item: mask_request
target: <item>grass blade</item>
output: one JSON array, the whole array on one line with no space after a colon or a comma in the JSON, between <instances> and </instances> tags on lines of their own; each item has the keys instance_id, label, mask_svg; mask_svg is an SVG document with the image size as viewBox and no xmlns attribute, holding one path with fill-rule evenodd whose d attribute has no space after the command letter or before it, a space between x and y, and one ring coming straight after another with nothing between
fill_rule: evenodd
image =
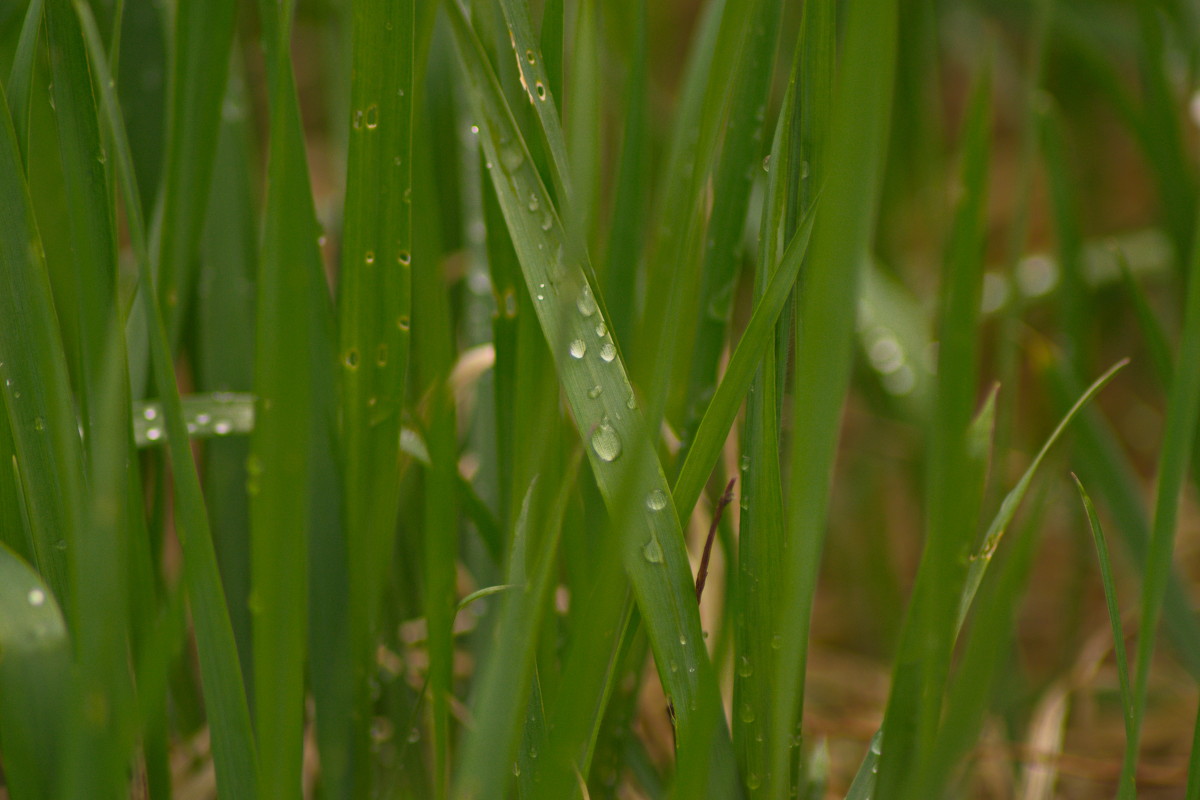
<instances>
[{"instance_id":1,"label":"grass blade","mask_svg":"<svg viewBox=\"0 0 1200 800\"><path fill-rule=\"evenodd\" d=\"M788 527L789 551L783 565L784 609L769 634L782 637L773 668L778 695L773 727L768 736L772 785L766 788L766 796L782 796L787 792L790 759L803 682L812 596L823 542L841 410L851 367L853 322L859 275L873 231L890 106L895 53L896 5L888 1L850 6L848 13L833 114L830 121L828 158L822 205L834 210L822 215L813 232L811 264L800 299L799 321L803 327L795 356L796 372L793 406L793 441L789 458L791 469Z\"/></svg>"},{"instance_id":2,"label":"grass blade","mask_svg":"<svg viewBox=\"0 0 1200 800\"><path fill-rule=\"evenodd\" d=\"M531 296L544 334L602 494L613 517L629 516L623 544L626 566L645 619L662 680L679 713L680 748L691 746L693 714L703 702L719 703L715 677L704 649L690 571L677 516L664 512L669 502L668 488L643 419L637 408L616 343L612 340L587 275L585 252L574 252L532 162L476 38L455 3L449 3L450 17L473 108L480 123L480 139L492 168L491 175ZM713 751L713 779L708 789L715 796L738 796L729 739L719 737Z\"/></svg>"},{"instance_id":3,"label":"grass blade","mask_svg":"<svg viewBox=\"0 0 1200 800\"><path fill-rule=\"evenodd\" d=\"M28 166L31 104L32 100L32 83L37 53L37 45L43 18L44 0L31 0L27 8L7 84L8 99L18 146L24 166Z\"/></svg>"}]
</instances>

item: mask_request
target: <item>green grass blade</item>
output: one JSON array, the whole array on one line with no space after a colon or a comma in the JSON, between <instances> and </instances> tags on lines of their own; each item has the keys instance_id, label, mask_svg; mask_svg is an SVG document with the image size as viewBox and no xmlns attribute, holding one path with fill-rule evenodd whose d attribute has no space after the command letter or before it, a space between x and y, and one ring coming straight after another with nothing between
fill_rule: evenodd
<instances>
[{"instance_id":1,"label":"green grass blade","mask_svg":"<svg viewBox=\"0 0 1200 800\"><path fill-rule=\"evenodd\" d=\"M675 485L673 494L676 510L681 523L689 518L724 444L761 359L767 342L774 337L774 326L789 297L806 254L817 215L811 212L791 241L752 315L702 420Z\"/></svg>"},{"instance_id":2,"label":"green grass blade","mask_svg":"<svg viewBox=\"0 0 1200 800\"><path fill-rule=\"evenodd\" d=\"M828 158L822 204L830 213L823 213L814 229L810 265L800 299L799 320L803 327L795 357L796 370L788 518L789 551L783 563L785 597L772 634L782 639L774 665L778 697L773 727L768 736L772 785L766 789L767 796L782 796L787 792L790 762L804 671L812 597L823 542L842 403L849 380L858 276L866 257L874 225L891 97L895 47L896 6L887 1L849 7L833 114L830 122Z\"/></svg>"},{"instance_id":3,"label":"green grass blade","mask_svg":"<svg viewBox=\"0 0 1200 800\"><path fill-rule=\"evenodd\" d=\"M450 16L473 107L480 124L480 139L492 167L491 176L544 334L602 494L612 516L629 520L623 536L625 563L647 625L662 680L679 713L680 748L691 746L693 713L705 698L718 698L715 676L704 648L691 576L678 519L669 511L667 485L643 419L637 409L619 351L611 337L586 274L586 253L573 251L479 45L457 6L449 3ZM735 771L728 739L719 737L713 751L713 778L708 789L715 796L737 796Z\"/></svg>"},{"instance_id":4,"label":"green grass blade","mask_svg":"<svg viewBox=\"0 0 1200 800\"><path fill-rule=\"evenodd\" d=\"M149 352L164 419L164 427L175 485L175 527L183 552L185 582L190 602L219 790L235 796L254 797L257 776L256 753L242 676L198 475L193 461L165 327L154 292L144 226L133 163L98 31L85 4L76 4L101 92L102 108L112 144L139 276L138 298L149 325Z\"/></svg>"},{"instance_id":5,"label":"green grass blade","mask_svg":"<svg viewBox=\"0 0 1200 800\"><path fill-rule=\"evenodd\" d=\"M82 531L84 494L83 460L63 343L60 337L44 256L7 102L0 111L0 264L0 355L0 373L14 449L38 569L63 607L70 608L68 549Z\"/></svg>"},{"instance_id":6,"label":"green grass blade","mask_svg":"<svg viewBox=\"0 0 1200 800\"><path fill-rule=\"evenodd\" d=\"M24 166L28 166L28 146L32 93L32 83L38 49L37 45L43 18L44 0L31 0L27 8L6 88L19 150Z\"/></svg>"},{"instance_id":7,"label":"green grass blade","mask_svg":"<svg viewBox=\"0 0 1200 800\"><path fill-rule=\"evenodd\" d=\"M158 224L155 263L160 306L164 309L173 350L177 345L194 283L194 268L207 207L233 36L236 3L232 0L216 0L203 3L184 2L177 5L174 23L174 41L171 50L169 105L165 150L161 209Z\"/></svg>"},{"instance_id":8,"label":"green grass blade","mask_svg":"<svg viewBox=\"0 0 1200 800\"><path fill-rule=\"evenodd\" d=\"M1125 644L1125 637L1108 550L1099 520L1091 500L1077 476L1072 474L1082 500L1095 544L1106 605L1113 634L1114 650L1126 736L1126 747L1136 749L1137 743L1134 734L1134 709ZM1126 784L1132 781L1134 775L1122 776L1123 783L1117 791L1132 795L1135 787ZM1136 752L1131 755L1127 754L1126 759L1136 759Z\"/></svg>"},{"instance_id":9,"label":"green grass blade","mask_svg":"<svg viewBox=\"0 0 1200 800\"><path fill-rule=\"evenodd\" d=\"M14 797L48 798L57 796L57 784L61 774L62 738L67 732L71 711L68 701L71 689L71 652L67 629L52 590L37 573L6 547L0 546L0 657L0 737L4 741L3 764L7 787Z\"/></svg>"},{"instance_id":10,"label":"green grass blade","mask_svg":"<svg viewBox=\"0 0 1200 800\"><path fill-rule=\"evenodd\" d=\"M531 484L514 536L506 580L516 589L506 594L502 604L489 657L478 680L478 695L472 705L477 726L466 735L456 776L454 797L502 798L506 796L507 780L523 726L519 724L526 708L534 673L534 658L548 591L550 587L569 494L574 489L579 460L578 455L559 479L560 483L552 504L545 515L530 513L534 493L540 490L537 483Z\"/></svg>"},{"instance_id":11,"label":"green grass blade","mask_svg":"<svg viewBox=\"0 0 1200 800\"><path fill-rule=\"evenodd\" d=\"M1127 751L1123 769L1122 798L1131 797L1142 722L1144 717L1150 666L1170 576L1174 539L1178 519L1180 496L1196 435L1197 413L1200 407L1200 324L1200 246L1194 245L1187 283L1182 337L1179 344L1175 373L1169 396L1163 445L1160 453L1154 519L1145 567L1135 673L1134 722L1130 737L1134 743Z\"/></svg>"},{"instance_id":12,"label":"green grass blade","mask_svg":"<svg viewBox=\"0 0 1200 800\"><path fill-rule=\"evenodd\" d=\"M878 793L887 797L915 797L934 778L929 771L955 639L956 603L966 576L959 555L969 547L979 515L987 466L972 457L971 428L980 371L977 338L981 298L989 151L991 72L986 65L976 82L966 116L961 177L964 192L950 234L941 280L937 384L927 435L925 540L912 597L894 666L893 681L883 727L886 746L880 766Z\"/></svg>"},{"instance_id":13,"label":"green grass blade","mask_svg":"<svg viewBox=\"0 0 1200 800\"><path fill-rule=\"evenodd\" d=\"M355 669L364 688L374 662L379 599L390 555L399 503L400 423L409 356L413 247L411 231L413 76L416 35L413 3L367 0L353 3L352 66L346 194L338 291L342 492L350 580L348 618ZM368 715L359 708L360 730L345 748L365 747ZM346 779L338 773L328 776L334 786Z\"/></svg>"},{"instance_id":14,"label":"green grass blade","mask_svg":"<svg viewBox=\"0 0 1200 800\"><path fill-rule=\"evenodd\" d=\"M570 182L573 204L571 212L581 234L587 235L592 231L601 188L602 128L601 89L603 82L600 60L599 24L601 7L595 0L581 0L576 10L570 68L567 72L568 90L564 101L565 133L570 159Z\"/></svg>"},{"instance_id":15,"label":"green grass blade","mask_svg":"<svg viewBox=\"0 0 1200 800\"><path fill-rule=\"evenodd\" d=\"M1125 359L1112 366L1091 384L1068 411L1053 431L1019 480L1004 498L998 511L989 526L980 549L971 556L969 567L959 604L957 628L961 628L992 558L1031 484L1034 476L1047 454L1076 416L1116 375L1129 361Z\"/></svg>"}]
</instances>

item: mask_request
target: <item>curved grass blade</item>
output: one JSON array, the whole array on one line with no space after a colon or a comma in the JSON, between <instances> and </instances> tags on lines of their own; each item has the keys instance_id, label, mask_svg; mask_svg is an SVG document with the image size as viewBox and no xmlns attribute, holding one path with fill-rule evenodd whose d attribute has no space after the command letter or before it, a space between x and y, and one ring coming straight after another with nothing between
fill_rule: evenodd
<instances>
[{"instance_id":1,"label":"curved grass blade","mask_svg":"<svg viewBox=\"0 0 1200 800\"><path fill-rule=\"evenodd\" d=\"M24 166L28 167L28 145L32 94L31 87L34 73L39 34L43 18L44 0L31 0L27 8L6 88L18 146Z\"/></svg>"},{"instance_id":2,"label":"curved grass blade","mask_svg":"<svg viewBox=\"0 0 1200 800\"><path fill-rule=\"evenodd\" d=\"M85 485L82 453L66 360L43 252L6 98L0 90L0 237L0 391L4 391L7 420L13 437L15 464L19 470L37 567L63 608L72 608L68 576L68 549L82 532ZM6 473L14 464L5 464Z\"/></svg>"},{"instance_id":3,"label":"curved grass blade","mask_svg":"<svg viewBox=\"0 0 1200 800\"><path fill-rule=\"evenodd\" d=\"M165 326L154 291L137 183L122 117L118 107L103 52L103 44L88 7L80 0L75 3L100 88L103 112L116 158L116 170L129 218L129 233L138 268L138 299L148 323L149 354L164 417L164 427L175 485L175 529L183 551L183 574L191 608L219 791L238 797L255 797L257 775L256 754L243 680L197 471L192 457Z\"/></svg>"},{"instance_id":4,"label":"curved grass blade","mask_svg":"<svg viewBox=\"0 0 1200 800\"><path fill-rule=\"evenodd\" d=\"M585 270L586 252L571 252L569 242L479 44L456 3L447 6L484 150L493 167L491 175L529 290L536 311L599 486L613 518L627 519L623 536L624 561L645 619L663 683L676 706L681 749L693 744L693 715L704 698L720 702L715 676L703 644L691 575L678 518L668 510L668 488L644 421L636 405L616 343L612 340ZM713 748L713 778L708 787L713 796L734 797L739 795L729 738L719 735Z\"/></svg>"},{"instance_id":5,"label":"curved grass blade","mask_svg":"<svg viewBox=\"0 0 1200 800\"><path fill-rule=\"evenodd\" d=\"M160 307L164 309L173 350L177 345L192 288L194 267L207 208L233 37L236 3L232 0L213 0L204 3L180 2L176 8L170 74L169 107L163 170L162 203L158 220L155 264Z\"/></svg>"},{"instance_id":6,"label":"curved grass blade","mask_svg":"<svg viewBox=\"0 0 1200 800\"><path fill-rule=\"evenodd\" d=\"M804 260L817 215L811 211L797 231L756 307L697 430L695 439L674 486L673 497L680 525L689 518L701 494L762 358L766 343L774 337L774 326L791 293Z\"/></svg>"},{"instance_id":7,"label":"curved grass blade","mask_svg":"<svg viewBox=\"0 0 1200 800\"><path fill-rule=\"evenodd\" d=\"M795 380L788 531L789 545L783 568L785 595L772 635L782 639L774 665L778 698L773 727L767 736L773 785L766 788L767 796L785 796L790 780L790 762L804 676L810 612L824 536L841 409L849 381L858 279L871 240L882 175L882 164L891 99L896 47L896 3L884 0L878 3L853 5L848 9L838 81L828 135L829 147L822 202L826 208L813 232L812 252L797 319L802 327L795 356Z\"/></svg>"},{"instance_id":8,"label":"curved grass blade","mask_svg":"<svg viewBox=\"0 0 1200 800\"><path fill-rule=\"evenodd\" d=\"M0 545L0 657L0 737L4 741L3 762L6 784L13 797L46 798L58 796L58 780L61 774L62 738L68 731L71 689L71 649L66 626L52 590L37 573L5 546Z\"/></svg>"}]
</instances>

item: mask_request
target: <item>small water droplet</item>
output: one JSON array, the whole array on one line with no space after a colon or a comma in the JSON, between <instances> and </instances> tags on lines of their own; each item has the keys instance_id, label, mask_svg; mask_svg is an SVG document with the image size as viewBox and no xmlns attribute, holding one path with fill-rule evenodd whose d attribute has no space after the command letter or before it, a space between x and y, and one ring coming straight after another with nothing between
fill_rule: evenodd
<instances>
[{"instance_id":1,"label":"small water droplet","mask_svg":"<svg viewBox=\"0 0 1200 800\"><path fill-rule=\"evenodd\" d=\"M612 462L620 456L622 449L620 435L605 418L596 427L591 436L591 444L598 457L604 462Z\"/></svg>"},{"instance_id":2,"label":"small water droplet","mask_svg":"<svg viewBox=\"0 0 1200 800\"><path fill-rule=\"evenodd\" d=\"M753 668L751 663L746 656L741 656L739 659L737 669L738 675L742 677L750 677L753 673Z\"/></svg>"},{"instance_id":3,"label":"small water droplet","mask_svg":"<svg viewBox=\"0 0 1200 800\"><path fill-rule=\"evenodd\" d=\"M162 438L162 430L156 427L151 427L146 432L146 438L150 441L156 441Z\"/></svg>"},{"instance_id":4,"label":"small water droplet","mask_svg":"<svg viewBox=\"0 0 1200 800\"><path fill-rule=\"evenodd\" d=\"M471 125L470 127L470 131L472 135L478 135L480 129L479 129L478 125Z\"/></svg>"},{"instance_id":5,"label":"small water droplet","mask_svg":"<svg viewBox=\"0 0 1200 800\"><path fill-rule=\"evenodd\" d=\"M401 266L408 267L411 265L411 253L407 250L400 250L397 255L397 261Z\"/></svg>"},{"instance_id":6,"label":"small water droplet","mask_svg":"<svg viewBox=\"0 0 1200 800\"><path fill-rule=\"evenodd\" d=\"M744 703L741 708L740 713L740 717L744 723L752 723L756 717L754 709L748 703Z\"/></svg>"},{"instance_id":7,"label":"small water droplet","mask_svg":"<svg viewBox=\"0 0 1200 800\"><path fill-rule=\"evenodd\" d=\"M349 349L344 356L344 363L347 368L356 369L359 363L359 355L357 349Z\"/></svg>"},{"instance_id":8,"label":"small water droplet","mask_svg":"<svg viewBox=\"0 0 1200 800\"><path fill-rule=\"evenodd\" d=\"M769 154L764 157L762 165L764 171L769 173L771 161L771 155Z\"/></svg>"},{"instance_id":9,"label":"small water droplet","mask_svg":"<svg viewBox=\"0 0 1200 800\"><path fill-rule=\"evenodd\" d=\"M40 415L34 418L33 424L36 431L41 432L45 430L45 421Z\"/></svg>"},{"instance_id":10,"label":"small water droplet","mask_svg":"<svg viewBox=\"0 0 1200 800\"><path fill-rule=\"evenodd\" d=\"M595 330L597 337L602 338L606 337L608 332L606 325L603 320L602 320L597 323Z\"/></svg>"},{"instance_id":11,"label":"small water droplet","mask_svg":"<svg viewBox=\"0 0 1200 800\"><path fill-rule=\"evenodd\" d=\"M754 790L760 787L761 783L760 779L757 774L751 773L747 779L747 785L749 789Z\"/></svg>"},{"instance_id":12,"label":"small water droplet","mask_svg":"<svg viewBox=\"0 0 1200 800\"><path fill-rule=\"evenodd\" d=\"M372 265L375 261L375 255L374 251L368 250L364 255L364 262L368 265Z\"/></svg>"},{"instance_id":13,"label":"small water droplet","mask_svg":"<svg viewBox=\"0 0 1200 800\"><path fill-rule=\"evenodd\" d=\"M661 563L663 560L663 552L660 544L657 538L652 538L643 546L643 555L647 562L654 563Z\"/></svg>"},{"instance_id":14,"label":"small water droplet","mask_svg":"<svg viewBox=\"0 0 1200 800\"><path fill-rule=\"evenodd\" d=\"M385 717L376 717L372 722L370 733L372 739L375 744L380 744L387 741L392 738L394 730L391 720Z\"/></svg>"},{"instance_id":15,"label":"small water droplet","mask_svg":"<svg viewBox=\"0 0 1200 800\"><path fill-rule=\"evenodd\" d=\"M777 650L781 649L783 642L783 637L779 634L775 634L771 640L771 648Z\"/></svg>"},{"instance_id":16,"label":"small water droplet","mask_svg":"<svg viewBox=\"0 0 1200 800\"><path fill-rule=\"evenodd\" d=\"M146 407L143 411L143 416L146 420L151 421L155 420L158 416L158 411L157 407L151 405Z\"/></svg>"},{"instance_id":17,"label":"small water droplet","mask_svg":"<svg viewBox=\"0 0 1200 800\"><path fill-rule=\"evenodd\" d=\"M629 395L626 402L627 409L633 410L637 407L635 395L630 391Z\"/></svg>"},{"instance_id":18,"label":"small water droplet","mask_svg":"<svg viewBox=\"0 0 1200 800\"><path fill-rule=\"evenodd\" d=\"M750 458L749 454L743 454L741 458L740 466L742 471L748 470L750 463Z\"/></svg>"},{"instance_id":19,"label":"small water droplet","mask_svg":"<svg viewBox=\"0 0 1200 800\"><path fill-rule=\"evenodd\" d=\"M402 165L402 160L401 156L397 155L398 156L394 156L393 161L394 166L398 167Z\"/></svg>"},{"instance_id":20,"label":"small water droplet","mask_svg":"<svg viewBox=\"0 0 1200 800\"><path fill-rule=\"evenodd\" d=\"M545 85L541 81L537 81L535 85L535 90L539 100L545 100L547 94Z\"/></svg>"},{"instance_id":21,"label":"small water droplet","mask_svg":"<svg viewBox=\"0 0 1200 800\"><path fill-rule=\"evenodd\" d=\"M379 367L382 367L386 365L388 360L388 347L386 343L381 343L377 346L376 355L376 362Z\"/></svg>"},{"instance_id":22,"label":"small water droplet","mask_svg":"<svg viewBox=\"0 0 1200 800\"><path fill-rule=\"evenodd\" d=\"M356 130L361 130L363 126L363 122L364 112L360 109L355 109L353 116L353 128Z\"/></svg>"},{"instance_id":23,"label":"small water droplet","mask_svg":"<svg viewBox=\"0 0 1200 800\"><path fill-rule=\"evenodd\" d=\"M410 318L406 315L402 315L397 318L396 323L398 329L402 331L408 331L410 328Z\"/></svg>"},{"instance_id":24,"label":"small water droplet","mask_svg":"<svg viewBox=\"0 0 1200 800\"><path fill-rule=\"evenodd\" d=\"M552 229L553 225L553 217L547 213L544 218L541 225L541 229L548 232Z\"/></svg>"},{"instance_id":25,"label":"small water droplet","mask_svg":"<svg viewBox=\"0 0 1200 800\"><path fill-rule=\"evenodd\" d=\"M520 147L510 146L502 147L500 154L500 160L505 169L511 172L516 170L523 162L525 157Z\"/></svg>"},{"instance_id":26,"label":"small water droplet","mask_svg":"<svg viewBox=\"0 0 1200 800\"><path fill-rule=\"evenodd\" d=\"M669 665L670 670L673 674L678 671L678 665L675 661L671 661Z\"/></svg>"},{"instance_id":27,"label":"small water droplet","mask_svg":"<svg viewBox=\"0 0 1200 800\"><path fill-rule=\"evenodd\" d=\"M231 432L232 429L230 423L226 421L219 421L214 426L214 432L218 435L225 435Z\"/></svg>"},{"instance_id":28,"label":"small water droplet","mask_svg":"<svg viewBox=\"0 0 1200 800\"><path fill-rule=\"evenodd\" d=\"M679 637L679 641L681 646L686 646L688 641L685 635L681 634Z\"/></svg>"},{"instance_id":29,"label":"small water droplet","mask_svg":"<svg viewBox=\"0 0 1200 800\"><path fill-rule=\"evenodd\" d=\"M668 500L666 493L661 490L656 488L649 493L646 499L646 504L649 509L653 511L659 511L666 507Z\"/></svg>"},{"instance_id":30,"label":"small water droplet","mask_svg":"<svg viewBox=\"0 0 1200 800\"><path fill-rule=\"evenodd\" d=\"M211 416L207 413L201 412L196 415L196 423L203 426L208 425L211 421Z\"/></svg>"},{"instance_id":31,"label":"small water droplet","mask_svg":"<svg viewBox=\"0 0 1200 800\"><path fill-rule=\"evenodd\" d=\"M535 194L530 194L528 209L532 212L538 209L540 204L538 199Z\"/></svg>"},{"instance_id":32,"label":"small water droplet","mask_svg":"<svg viewBox=\"0 0 1200 800\"><path fill-rule=\"evenodd\" d=\"M364 117L364 123L366 128L372 130L377 128L379 120L379 112L377 104L371 104L366 110Z\"/></svg>"},{"instance_id":33,"label":"small water droplet","mask_svg":"<svg viewBox=\"0 0 1200 800\"><path fill-rule=\"evenodd\" d=\"M518 762L513 762L512 772L514 776L520 776L521 770Z\"/></svg>"},{"instance_id":34,"label":"small water droplet","mask_svg":"<svg viewBox=\"0 0 1200 800\"><path fill-rule=\"evenodd\" d=\"M525 55L526 55L526 59L531 65L536 63L536 57L534 51L531 49L527 49Z\"/></svg>"},{"instance_id":35,"label":"small water droplet","mask_svg":"<svg viewBox=\"0 0 1200 800\"><path fill-rule=\"evenodd\" d=\"M406 740L409 744L419 742L420 736L420 730L416 727L410 728L410 730L406 738Z\"/></svg>"},{"instance_id":36,"label":"small water droplet","mask_svg":"<svg viewBox=\"0 0 1200 800\"><path fill-rule=\"evenodd\" d=\"M44 591L39 588L33 588L28 592L27 597L29 604L35 607L41 606L45 603L46 597Z\"/></svg>"},{"instance_id":37,"label":"small water droplet","mask_svg":"<svg viewBox=\"0 0 1200 800\"><path fill-rule=\"evenodd\" d=\"M591 399L595 399L599 397L602 393L602 387L598 384L588 391L588 397Z\"/></svg>"},{"instance_id":38,"label":"small water droplet","mask_svg":"<svg viewBox=\"0 0 1200 800\"><path fill-rule=\"evenodd\" d=\"M317 243L319 247L324 248L327 243L327 236L324 234L320 234L317 239Z\"/></svg>"},{"instance_id":39,"label":"small water droplet","mask_svg":"<svg viewBox=\"0 0 1200 800\"><path fill-rule=\"evenodd\" d=\"M586 352L586 343L581 339L573 339L569 346L569 352L572 357L576 359L582 359Z\"/></svg>"},{"instance_id":40,"label":"small water droplet","mask_svg":"<svg viewBox=\"0 0 1200 800\"><path fill-rule=\"evenodd\" d=\"M596 304L589 286L585 285L577 298L576 305L579 311L584 317L588 317L596 312Z\"/></svg>"},{"instance_id":41,"label":"small water droplet","mask_svg":"<svg viewBox=\"0 0 1200 800\"><path fill-rule=\"evenodd\" d=\"M611 362L615 359L617 352L615 346L609 341L605 341L602 345L600 351L600 356L603 361L607 362Z\"/></svg>"}]
</instances>

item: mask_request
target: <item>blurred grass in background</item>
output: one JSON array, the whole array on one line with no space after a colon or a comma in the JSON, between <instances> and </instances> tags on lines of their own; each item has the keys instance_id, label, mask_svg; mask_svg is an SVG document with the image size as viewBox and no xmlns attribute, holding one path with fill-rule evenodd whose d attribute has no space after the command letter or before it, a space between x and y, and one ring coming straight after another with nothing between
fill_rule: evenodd
<instances>
[{"instance_id":1,"label":"blurred grass in background","mask_svg":"<svg viewBox=\"0 0 1200 800\"><path fill-rule=\"evenodd\" d=\"M0 6L0 788L10 797L687 798L1200 798L1200 625L1196 618L1200 297L1196 151L1200 118L1200 8L1187 0L874 1L870 0L299 0L17 0Z\"/></svg>"}]
</instances>

